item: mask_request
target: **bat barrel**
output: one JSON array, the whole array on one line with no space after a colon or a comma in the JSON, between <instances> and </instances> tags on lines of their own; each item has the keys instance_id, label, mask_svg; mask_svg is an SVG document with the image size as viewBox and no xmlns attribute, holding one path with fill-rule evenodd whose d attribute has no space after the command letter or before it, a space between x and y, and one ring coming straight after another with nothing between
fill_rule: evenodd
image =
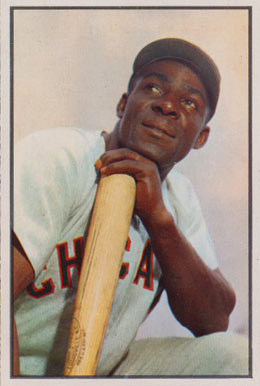
<instances>
[{"instance_id":1,"label":"bat barrel","mask_svg":"<svg viewBox=\"0 0 260 386\"><path fill-rule=\"evenodd\" d=\"M95 375L97 367L114 298L127 239L134 207L136 187L134 179L130 176L123 174L117 174L102 177L100 181L90 225L83 259L71 329L65 367L65 375L69 376L82 375Z\"/></svg>"}]
</instances>

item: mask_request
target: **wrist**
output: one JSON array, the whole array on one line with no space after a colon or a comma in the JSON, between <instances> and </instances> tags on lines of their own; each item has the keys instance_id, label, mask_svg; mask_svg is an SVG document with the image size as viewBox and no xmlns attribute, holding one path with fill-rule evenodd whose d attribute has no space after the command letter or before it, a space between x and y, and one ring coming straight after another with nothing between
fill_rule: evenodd
<instances>
[{"instance_id":1,"label":"wrist","mask_svg":"<svg viewBox=\"0 0 260 386\"><path fill-rule=\"evenodd\" d=\"M142 221L147 230L150 234L154 232L152 231L154 230L158 233L159 231L163 229L167 229L170 225L174 224L174 220L172 215L171 214L164 205L156 206L158 207L153 208L147 216L142 216Z\"/></svg>"}]
</instances>

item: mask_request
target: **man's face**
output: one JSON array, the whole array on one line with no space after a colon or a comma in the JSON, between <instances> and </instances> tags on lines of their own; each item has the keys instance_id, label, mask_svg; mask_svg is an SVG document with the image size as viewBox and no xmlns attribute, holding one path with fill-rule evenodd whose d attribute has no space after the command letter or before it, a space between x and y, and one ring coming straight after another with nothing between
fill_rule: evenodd
<instances>
[{"instance_id":1,"label":"man's face","mask_svg":"<svg viewBox=\"0 0 260 386\"><path fill-rule=\"evenodd\" d=\"M205 126L209 107L205 88L199 77L191 69L180 63L169 59L157 61L146 66L134 82L133 90L128 94L124 94L118 105L118 115L121 119L119 125L119 146L131 149L156 162L160 170L170 170L174 164L184 158L189 152L191 148L199 148L205 143L209 133L209 128Z\"/></svg>"}]
</instances>

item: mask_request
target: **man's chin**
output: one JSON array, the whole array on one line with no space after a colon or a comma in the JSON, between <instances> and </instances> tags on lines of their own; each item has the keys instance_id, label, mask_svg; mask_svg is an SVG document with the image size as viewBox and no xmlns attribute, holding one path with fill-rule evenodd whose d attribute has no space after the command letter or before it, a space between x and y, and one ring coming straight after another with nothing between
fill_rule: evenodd
<instances>
[{"instance_id":1,"label":"man's chin","mask_svg":"<svg viewBox=\"0 0 260 386\"><path fill-rule=\"evenodd\" d=\"M173 161L175 160L166 161L163 156L164 156L167 151L169 152L171 150L165 150L164 146L160 146L160 143L150 143L140 140L138 143L135 138L135 141L122 141L121 146L121 147L130 149L131 150L135 152L156 164L159 170L162 168L164 168L167 163L167 169L169 168L168 165L172 164L172 168L176 162ZM172 150L172 153L174 153L174 150Z\"/></svg>"}]
</instances>

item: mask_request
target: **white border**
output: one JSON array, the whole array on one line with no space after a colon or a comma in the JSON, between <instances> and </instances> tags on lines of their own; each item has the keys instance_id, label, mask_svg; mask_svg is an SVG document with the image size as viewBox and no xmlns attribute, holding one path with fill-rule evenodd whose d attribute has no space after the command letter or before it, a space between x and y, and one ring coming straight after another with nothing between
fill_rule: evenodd
<instances>
[{"instance_id":1,"label":"white border","mask_svg":"<svg viewBox=\"0 0 260 386\"><path fill-rule=\"evenodd\" d=\"M58 0L28 0L2 0L1 9L1 108L1 157L2 161L1 170L1 177L2 181L1 188L1 253L2 259L1 274L2 278L1 283L1 378L3 386L15 385L19 386L26 385L53 385L57 386L70 384L71 385L132 385L151 386L156 385L164 386L171 385L186 386L195 385L200 386L209 385L260 386L260 341L259 336L260 314L259 294L260 260L259 254L260 248L259 226L260 222L260 202L259 198L260 186L260 167L259 160L260 138L259 132L260 128L260 116L259 112L260 100L259 94L260 86L260 76L259 72L260 64L260 31L259 27L260 21L260 4L258 0L245 2L240 0L206 1L208 0L194 1L183 0L179 1L109 1L92 0L86 1ZM9 40L10 36L9 11L9 6L42 6L46 7L65 6L69 7L84 6L177 6L200 6L219 7L226 6L243 7L253 6L253 12L253 136L252 154L253 158L253 267L252 271L253 289L253 378L201 378L197 379L191 378L187 379L181 378L142 378L120 379L114 378L94 379L26 378L10 379L10 366L9 362L10 354L9 344L10 340L10 331L9 317L10 313L9 280L7 280L10 270L10 252L9 225L10 219L9 196L9 179L10 171L9 167L10 149L8 130L10 126L9 107L10 96L9 91Z\"/></svg>"}]
</instances>

